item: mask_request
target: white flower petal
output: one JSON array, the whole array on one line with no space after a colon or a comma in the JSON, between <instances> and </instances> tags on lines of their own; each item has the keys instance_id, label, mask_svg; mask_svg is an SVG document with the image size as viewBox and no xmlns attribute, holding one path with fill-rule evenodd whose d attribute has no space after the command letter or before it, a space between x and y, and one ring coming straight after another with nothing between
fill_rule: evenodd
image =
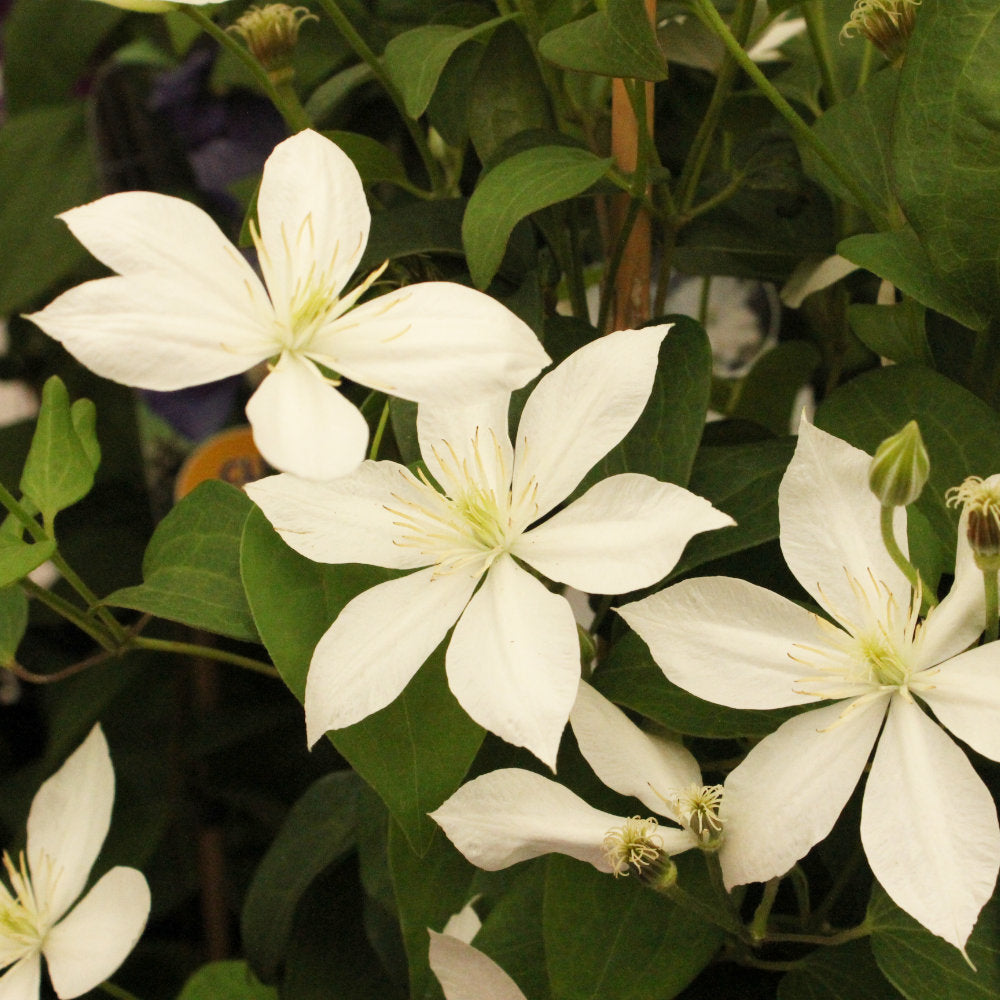
<instances>
[{"instance_id":1,"label":"white flower petal","mask_svg":"<svg viewBox=\"0 0 1000 1000\"><path fill-rule=\"evenodd\" d=\"M576 501L518 539L512 552L549 578L590 593L608 594L625 593L655 584L673 568L693 534L734 524L734 520L684 488L639 474L629 473L610 477L596 484Z\"/></svg>"},{"instance_id":2,"label":"white flower petal","mask_svg":"<svg viewBox=\"0 0 1000 1000\"><path fill-rule=\"evenodd\" d=\"M462 854L477 867L492 871L504 868L519 862L553 852L564 854L585 862L604 872L613 871L603 851L603 840L608 831L623 824L624 818L595 809L570 790L554 781L523 769L509 768L491 772L463 785L440 807L430 814Z\"/></svg>"},{"instance_id":3,"label":"white flower petal","mask_svg":"<svg viewBox=\"0 0 1000 1000\"><path fill-rule=\"evenodd\" d=\"M144 876L133 868L117 867L105 874L66 918L50 931L44 943L43 950L54 989L59 997L65 1000L79 996L99 985L117 970L137 942L145 926L150 907L150 892Z\"/></svg>"},{"instance_id":4,"label":"white flower petal","mask_svg":"<svg viewBox=\"0 0 1000 1000\"><path fill-rule=\"evenodd\" d=\"M798 265L780 291L781 301L790 308L799 308L807 296L831 285L857 270L858 266L838 255L833 255L828 257L808 256Z\"/></svg>"},{"instance_id":5,"label":"white flower petal","mask_svg":"<svg viewBox=\"0 0 1000 1000\"><path fill-rule=\"evenodd\" d=\"M405 399L451 405L475 405L483 394L512 392L532 379L550 360L532 330L511 311L486 294L453 282L427 282L399 289L355 307L313 341L315 352L328 356L330 367L355 381Z\"/></svg>"},{"instance_id":6,"label":"white flower petal","mask_svg":"<svg viewBox=\"0 0 1000 1000\"><path fill-rule=\"evenodd\" d=\"M471 942L482 926L481 921L472 904L478 896L449 918L444 927L443 933L466 943Z\"/></svg>"},{"instance_id":7,"label":"white flower petal","mask_svg":"<svg viewBox=\"0 0 1000 1000\"><path fill-rule=\"evenodd\" d=\"M316 646L307 678L305 704L308 745L313 745L325 732L358 722L394 701L455 622L471 596L478 578L456 573L438 575L434 567L373 587L349 602Z\"/></svg>"},{"instance_id":8,"label":"white flower petal","mask_svg":"<svg viewBox=\"0 0 1000 1000\"><path fill-rule=\"evenodd\" d=\"M253 311L242 286L223 285L209 293L180 274L168 280L145 274L98 279L70 289L41 311L27 316L50 336L61 342L76 359L102 376L127 385L163 391L189 387L240 373L278 351L265 314Z\"/></svg>"},{"instance_id":9,"label":"white flower petal","mask_svg":"<svg viewBox=\"0 0 1000 1000\"><path fill-rule=\"evenodd\" d=\"M306 479L330 480L354 471L364 459L369 435L368 425L358 409L323 379L312 363L284 353L276 366L265 378L247 404L246 415L253 429L254 441L263 458L276 468Z\"/></svg>"},{"instance_id":10,"label":"white flower petal","mask_svg":"<svg viewBox=\"0 0 1000 1000\"><path fill-rule=\"evenodd\" d=\"M724 840L720 859L727 888L749 882L762 882L784 874L817 843L827 836L861 775L885 714L887 695L853 708L842 702L798 715L760 742L727 778L720 813L724 826Z\"/></svg>"},{"instance_id":11,"label":"white flower petal","mask_svg":"<svg viewBox=\"0 0 1000 1000\"><path fill-rule=\"evenodd\" d=\"M95 725L81 745L51 777L43 783L33 800L27 823L27 857L36 896L47 902L50 919L57 921L80 895L107 834L113 805L115 780L107 744L100 725Z\"/></svg>"},{"instance_id":12,"label":"white flower petal","mask_svg":"<svg viewBox=\"0 0 1000 1000\"><path fill-rule=\"evenodd\" d=\"M670 681L707 701L738 708L766 709L813 702L815 697L797 692L797 681L812 671L791 657L803 655L796 643L814 645L820 641L814 616L783 597L744 581L722 577L689 579L644 599L618 608L618 612L647 644L656 661Z\"/></svg>"},{"instance_id":13,"label":"white flower petal","mask_svg":"<svg viewBox=\"0 0 1000 1000\"><path fill-rule=\"evenodd\" d=\"M354 473L329 482L319 483L288 475L272 476L247 485L244 490L260 508L276 530L290 547L313 561L334 564L354 562L389 568L406 569L427 565L429 560L414 549L398 545L395 540L400 532L394 524L399 516L389 508L399 505L399 496L419 502L421 498L407 469L395 463L365 461Z\"/></svg>"},{"instance_id":14,"label":"white flower petal","mask_svg":"<svg viewBox=\"0 0 1000 1000\"><path fill-rule=\"evenodd\" d=\"M867 616L859 609L859 598L851 586L852 578L871 589L870 578L888 586L901 608L909 605L910 586L885 549L880 528L880 504L868 487L868 474L871 458L866 453L822 431L802 419L795 454L779 487L780 545L790 570L816 602L837 620L865 621ZM897 508L894 518L896 537L901 549L906 553L906 508Z\"/></svg>"},{"instance_id":15,"label":"white flower petal","mask_svg":"<svg viewBox=\"0 0 1000 1000\"><path fill-rule=\"evenodd\" d=\"M484 953L455 937L430 931L429 963L441 986L447 1000L525 1000L524 994L509 975Z\"/></svg>"},{"instance_id":16,"label":"white flower petal","mask_svg":"<svg viewBox=\"0 0 1000 1000\"><path fill-rule=\"evenodd\" d=\"M485 394L477 403L464 406L420 403L417 414L417 431L421 454L432 476L449 496L458 497L466 491L470 479L501 498L509 491L513 461L513 452L507 428L509 393Z\"/></svg>"},{"instance_id":17,"label":"white flower petal","mask_svg":"<svg viewBox=\"0 0 1000 1000\"><path fill-rule=\"evenodd\" d=\"M289 303L297 289L311 284L318 265L328 272L331 293L338 294L357 267L368 239L370 215L360 177L351 159L332 142L312 130L304 130L277 145L265 163L257 204L261 241L270 261L260 260L274 302Z\"/></svg>"},{"instance_id":18,"label":"white flower petal","mask_svg":"<svg viewBox=\"0 0 1000 1000\"><path fill-rule=\"evenodd\" d=\"M40 957L36 952L23 959L0 975L0 1000L38 1000L39 996L41 973L41 962Z\"/></svg>"},{"instance_id":19,"label":"white flower petal","mask_svg":"<svg viewBox=\"0 0 1000 1000\"><path fill-rule=\"evenodd\" d=\"M625 437L645 408L656 373L660 344L670 328L666 325L634 331L621 331L604 336L580 348L542 378L525 405L515 439L516 461L513 484L515 495L527 488L532 479L537 483L537 517L541 517L569 495L589 470Z\"/></svg>"},{"instance_id":20,"label":"white flower petal","mask_svg":"<svg viewBox=\"0 0 1000 1000\"><path fill-rule=\"evenodd\" d=\"M962 950L984 904L991 898L1000 864L1000 827L992 797L958 746L915 705L895 696L865 789L861 823L861 838L874 875L895 903L934 933Z\"/></svg>"},{"instance_id":21,"label":"white flower petal","mask_svg":"<svg viewBox=\"0 0 1000 1000\"><path fill-rule=\"evenodd\" d=\"M571 712L570 721L581 752L602 782L619 793L635 797L653 812L679 822L674 808L664 797L693 785L702 785L700 769L693 755L679 743L658 738L643 732L616 706L585 682L581 681L576 701Z\"/></svg>"},{"instance_id":22,"label":"white flower petal","mask_svg":"<svg viewBox=\"0 0 1000 1000\"><path fill-rule=\"evenodd\" d=\"M480 590L473 597L456 627L445 658L449 684L457 700L474 720L511 744L525 747L554 770L560 739L576 695L580 673L579 641L572 611L565 599L552 593L508 556L501 556L490 569Z\"/></svg>"},{"instance_id":23,"label":"white flower petal","mask_svg":"<svg viewBox=\"0 0 1000 1000\"><path fill-rule=\"evenodd\" d=\"M978 752L994 760L1000 759L1000 642L992 642L959 655L942 664L934 673L932 689L917 692L927 703L944 726Z\"/></svg>"}]
</instances>

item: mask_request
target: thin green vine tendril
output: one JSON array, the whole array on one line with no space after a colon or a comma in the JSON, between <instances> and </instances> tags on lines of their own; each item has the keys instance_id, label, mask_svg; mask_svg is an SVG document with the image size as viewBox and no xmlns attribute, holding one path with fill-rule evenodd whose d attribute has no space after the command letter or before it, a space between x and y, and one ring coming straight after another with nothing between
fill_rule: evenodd
<instances>
[{"instance_id":1,"label":"thin green vine tendril","mask_svg":"<svg viewBox=\"0 0 1000 1000\"><path fill-rule=\"evenodd\" d=\"M754 913L749 929L750 934L755 943L765 940L771 912L781 883L781 878L776 877L769 880L765 885L762 898Z\"/></svg>"},{"instance_id":2,"label":"thin green vine tendril","mask_svg":"<svg viewBox=\"0 0 1000 1000\"><path fill-rule=\"evenodd\" d=\"M255 659L208 646L190 643L136 636L131 638L126 648L135 648L159 652L172 653L213 660L234 665L271 678L280 678L278 671L271 665Z\"/></svg>"},{"instance_id":3,"label":"thin green vine tendril","mask_svg":"<svg viewBox=\"0 0 1000 1000\"><path fill-rule=\"evenodd\" d=\"M369 454L369 460L375 461L377 459L381 443L390 413L390 400L386 398L372 442Z\"/></svg>"}]
</instances>

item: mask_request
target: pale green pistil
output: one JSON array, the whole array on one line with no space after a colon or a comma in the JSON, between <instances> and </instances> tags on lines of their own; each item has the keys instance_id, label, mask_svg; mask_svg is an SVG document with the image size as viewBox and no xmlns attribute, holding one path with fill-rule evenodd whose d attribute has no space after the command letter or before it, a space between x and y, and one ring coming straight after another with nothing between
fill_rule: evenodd
<instances>
[{"instance_id":1,"label":"pale green pistil","mask_svg":"<svg viewBox=\"0 0 1000 1000\"><path fill-rule=\"evenodd\" d=\"M859 642L859 651L869 667L872 681L882 686L903 687L910 678L910 671L898 651L887 644L879 635L875 637L860 637Z\"/></svg>"}]
</instances>

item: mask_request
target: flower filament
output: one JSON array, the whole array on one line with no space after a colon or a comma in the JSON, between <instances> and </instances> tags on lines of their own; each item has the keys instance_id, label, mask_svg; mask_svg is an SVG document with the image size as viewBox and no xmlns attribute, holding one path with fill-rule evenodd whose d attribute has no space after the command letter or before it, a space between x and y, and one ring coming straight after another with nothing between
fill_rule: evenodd
<instances>
[{"instance_id":1,"label":"flower filament","mask_svg":"<svg viewBox=\"0 0 1000 1000\"><path fill-rule=\"evenodd\" d=\"M11 887L11 892L0 882L0 936L21 946L25 953L39 949L49 925L48 908L36 893L29 874L25 857L22 851L17 866L6 851L2 857Z\"/></svg>"},{"instance_id":2,"label":"flower filament","mask_svg":"<svg viewBox=\"0 0 1000 1000\"><path fill-rule=\"evenodd\" d=\"M719 845L723 831L723 824L718 814L724 792L723 785L702 786L693 784L686 788L672 793L665 799L674 809L681 823L697 837L702 847L714 847Z\"/></svg>"},{"instance_id":3,"label":"flower filament","mask_svg":"<svg viewBox=\"0 0 1000 1000\"><path fill-rule=\"evenodd\" d=\"M615 877L626 876L631 873L641 876L644 869L655 863L663 851L663 841L658 832L658 821L653 817L643 818L638 815L626 820L624 826L614 828L608 831L603 840L603 851Z\"/></svg>"}]
</instances>

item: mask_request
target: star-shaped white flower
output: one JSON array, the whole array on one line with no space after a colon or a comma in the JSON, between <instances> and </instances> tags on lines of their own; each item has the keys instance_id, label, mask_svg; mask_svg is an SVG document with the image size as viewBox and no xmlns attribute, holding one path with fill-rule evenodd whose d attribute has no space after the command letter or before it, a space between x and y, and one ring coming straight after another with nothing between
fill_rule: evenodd
<instances>
[{"instance_id":1,"label":"star-shaped white flower","mask_svg":"<svg viewBox=\"0 0 1000 1000\"><path fill-rule=\"evenodd\" d=\"M512 744L525 746L551 766L577 690L580 652L571 606L521 565L588 593L620 594L658 582L674 565L693 534L733 523L729 517L683 488L634 473L604 479L563 510L547 518L600 459L625 436L645 407L655 374L659 347L667 327L614 333L581 348L541 380L526 403L513 448L507 430L508 397L497 395L472 408L419 407L418 425L421 453L440 489L393 462L365 462L354 475L324 485L287 476L271 477L246 489L290 547L312 559L329 563L356 562L418 571L370 589L346 607L316 647L308 675L305 704L310 745L326 731L355 723L393 701L454 624L446 661L450 689L471 717Z\"/></svg>"},{"instance_id":2,"label":"star-shaped white flower","mask_svg":"<svg viewBox=\"0 0 1000 1000\"><path fill-rule=\"evenodd\" d=\"M623 712L582 680L569 718L579 747L594 772L610 789L638 799L654 816L623 817L596 809L561 784L530 771L514 768L493 771L466 783L430 815L470 862L491 872L546 853L558 852L591 864L600 871L621 874L638 871L664 854L675 855L700 844L718 846L724 871L726 864L726 834L718 807L725 797L720 786L704 786L696 759L680 744L641 731ZM661 825L657 816L677 825Z\"/></svg>"},{"instance_id":3,"label":"star-shaped white flower","mask_svg":"<svg viewBox=\"0 0 1000 1000\"><path fill-rule=\"evenodd\" d=\"M268 360L271 369L246 407L261 454L276 468L312 479L330 479L354 470L364 457L369 427L358 409L335 389L339 376L418 403L441 399L463 403L523 386L549 361L530 328L490 296L453 282L428 282L406 287L355 306L379 273L342 295L367 243L371 220L360 178L348 156L320 134L306 130L276 146L265 165L257 202L259 228L253 232L264 283L204 211L184 200L148 192L116 193L61 215L76 238L118 275L78 285L30 318L94 372L124 384L155 390L174 390L238 374Z\"/></svg>"},{"instance_id":4,"label":"star-shaped white flower","mask_svg":"<svg viewBox=\"0 0 1000 1000\"><path fill-rule=\"evenodd\" d=\"M984 903L990 898L1000 864L1000 831L993 799L963 753L941 728L945 726L983 755L1000 761L1000 643L965 650L981 633L984 622L983 584L961 529L955 583L947 598L920 622L920 601L884 548L879 527L879 504L866 485L870 456L803 421L796 450L779 491L781 547L789 569L836 625L763 588L731 578L694 578L619 610L646 643L669 680L708 701L740 708L765 709L831 700L835 703L796 716L758 744L726 781L727 885L766 880L781 875L828 834L859 779L882 729L865 790L861 821L861 839L874 874L895 902L930 930L962 949ZM905 511L896 514L896 537L905 545ZM932 708L939 727L920 706Z\"/></svg>"},{"instance_id":5,"label":"star-shaped white flower","mask_svg":"<svg viewBox=\"0 0 1000 1000\"><path fill-rule=\"evenodd\" d=\"M7 1000L28 1000L39 995L42 955L46 960L52 985L59 998L75 998L100 984L120 966L142 933L150 907L150 896L145 877L135 869L118 866L106 873L74 907L99 853L109 826L114 796L114 773L101 727L95 726L85 741L41 787L33 800L28 820L26 850L17 861L3 855L11 890L0 881L0 968L7 968L0 976L0 996Z\"/></svg>"}]
</instances>

